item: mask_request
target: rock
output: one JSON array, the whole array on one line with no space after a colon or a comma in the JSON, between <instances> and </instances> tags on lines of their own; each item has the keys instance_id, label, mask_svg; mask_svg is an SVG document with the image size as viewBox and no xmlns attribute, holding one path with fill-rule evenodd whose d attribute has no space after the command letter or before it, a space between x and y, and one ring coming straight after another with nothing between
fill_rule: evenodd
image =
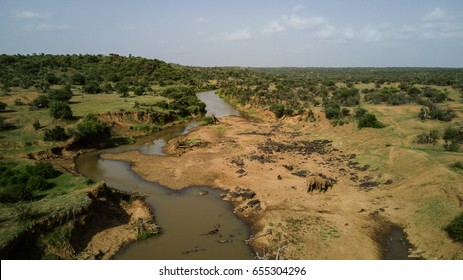
<instances>
[{"instance_id":1,"label":"rock","mask_svg":"<svg viewBox=\"0 0 463 280\"><path fill-rule=\"evenodd\" d=\"M208 193L208 191L200 191L198 194L201 196L207 195Z\"/></svg>"},{"instance_id":2,"label":"rock","mask_svg":"<svg viewBox=\"0 0 463 280\"><path fill-rule=\"evenodd\" d=\"M259 205L260 205L260 201L257 199L249 201L247 205L250 207L255 207Z\"/></svg>"},{"instance_id":3,"label":"rock","mask_svg":"<svg viewBox=\"0 0 463 280\"><path fill-rule=\"evenodd\" d=\"M280 175L278 175L277 178L278 180L282 180L282 176Z\"/></svg>"},{"instance_id":4,"label":"rock","mask_svg":"<svg viewBox=\"0 0 463 280\"><path fill-rule=\"evenodd\" d=\"M284 165L282 166L288 170L288 171L292 171L294 169L293 166L289 165Z\"/></svg>"},{"instance_id":5,"label":"rock","mask_svg":"<svg viewBox=\"0 0 463 280\"><path fill-rule=\"evenodd\" d=\"M238 170L235 172L239 174L243 174L247 173L246 170L245 170L242 168Z\"/></svg>"}]
</instances>

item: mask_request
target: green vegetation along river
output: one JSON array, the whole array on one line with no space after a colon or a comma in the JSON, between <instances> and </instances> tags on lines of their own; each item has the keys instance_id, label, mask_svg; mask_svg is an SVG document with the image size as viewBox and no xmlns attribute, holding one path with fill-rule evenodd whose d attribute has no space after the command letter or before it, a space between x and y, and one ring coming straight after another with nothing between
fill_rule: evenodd
<instances>
[{"instance_id":1,"label":"green vegetation along river","mask_svg":"<svg viewBox=\"0 0 463 280\"><path fill-rule=\"evenodd\" d=\"M250 230L248 225L234 215L230 203L222 200L220 196L223 192L208 186L192 186L179 191L171 190L166 186L162 186L154 182L148 182L132 171L128 163L113 160L103 159L99 156L104 153L119 153L136 150L146 154L163 155L162 148L170 139L187 133L192 128L199 124L193 122L185 124L179 124L147 137L141 138L135 144L97 151L79 156L76 161L77 168L80 173L95 180L105 180L108 186L125 191L137 192L146 195L146 200L153 210L157 224L162 228L162 234L158 236L132 244L116 255L114 259L250 259L254 257L251 249L244 241L250 237ZM229 115L239 115L238 111L216 96L214 92L198 93L199 98L207 104L208 113L213 114L218 117ZM208 195L198 195L203 190L207 190Z\"/></svg>"}]
</instances>

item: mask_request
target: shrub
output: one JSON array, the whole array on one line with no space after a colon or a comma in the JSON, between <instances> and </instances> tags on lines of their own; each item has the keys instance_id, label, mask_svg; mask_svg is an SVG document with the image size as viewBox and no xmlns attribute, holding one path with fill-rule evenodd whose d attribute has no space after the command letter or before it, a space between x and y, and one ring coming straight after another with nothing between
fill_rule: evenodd
<instances>
[{"instance_id":1,"label":"shrub","mask_svg":"<svg viewBox=\"0 0 463 280\"><path fill-rule=\"evenodd\" d=\"M96 94L102 92L102 90L98 82L91 80L93 81L90 81L83 86L83 91L86 93L92 94Z\"/></svg>"},{"instance_id":2,"label":"shrub","mask_svg":"<svg viewBox=\"0 0 463 280\"><path fill-rule=\"evenodd\" d=\"M52 101L49 106L50 106L50 115L56 119L61 119L72 120L73 116L72 111L69 105L61 101Z\"/></svg>"},{"instance_id":3,"label":"shrub","mask_svg":"<svg viewBox=\"0 0 463 280\"><path fill-rule=\"evenodd\" d=\"M1 162L0 167L0 202L13 202L33 200L33 191L41 191L49 188L54 185L45 180L57 177L60 173L53 168L51 164L43 162L40 162L34 165L27 165L22 168L17 168L17 164Z\"/></svg>"},{"instance_id":4,"label":"shrub","mask_svg":"<svg viewBox=\"0 0 463 280\"><path fill-rule=\"evenodd\" d=\"M270 106L270 111L272 111L275 115L278 119L279 118L283 117L285 110L285 106L283 104L275 103Z\"/></svg>"},{"instance_id":5,"label":"shrub","mask_svg":"<svg viewBox=\"0 0 463 280\"><path fill-rule=\"evenodd\" d=\"M450 167L453 169L456 169L463 170L463 162L461 161L457 161L451 164L450 163Z\"/></svg>"},{"instance_id":6,"label":"shrub","mask_svg":"<svg viewBox=\"0 0 463 280\"><path fill-rule=\"evenodd\" d=\"M342 108L342 112L341 110L342 115L346 117L350 115L350 109L346 108Z\"/></svg>"},{"instance_id":7,"label":"shrub","mask_svg":"<svg viewBox=\"0 0 463 280\"><path fill-rule=\"evenodd\" d=\"M95 115L90 114L85 116L82 122L78 124L75 129L70 131L70 133L74 138L75 142L81 145L92 146L98 145L101 142L108 140L111 136L111 131L110 127L106 124L100 121Z\"/></svg>"},{"instance_id":8,"label":"shrub","mask_svg":"<svg viewBox=\"0 0 463 280\"><path fill-rule=\"evenodd\" d=\"M443 138L446 142L448 141L452 141L460 143L463 142L463 127L461 128L459 128L447 127L444 132Z\"/></svg>"},{"instance_id":9,"label":"shrub","mask_svg":"<svg viewBox=\"0 0 463 280\"><path fill-rule=\"evenodd\" d=\"M427 133L425 132L418 135L416 139L416 142L419 144L436 144L439 138L439 135L438 130L434 129Z\"/></svg>"},{"instance_id":10,"label":"shrub","mask_svg":"<svg viewBox=\"0 0 463 280\"><path fill-rule=\"evenodd\" d=\"M33 128L36 130L40 129L41 125L38 119L35 119L33 123Z\"/></svg>"},{"instance_id":11,"label":"shrub","mask_svg":"<svg viewBox=\"0 0 463 280\"><path fill-rule=\"evenodd\" d=\"M71 89L69 85L68 85L61 89L59 89L51 90L49 93L49 99L52 100L60 101L65 102L69 101L71 99L73 95Z\"/></svg>"},{"instance_id":12,"label":"shrub","mask_svg":"<svg viewBox=\"0 0 463 280\"><path fill-rule=\"evenodd\" d=\"M214 118L211 116L206 116L203 118L203 122L207 125L213 124L214 122Z\"/></svg>"},{"instance_id":13,"label":"shrub","mask_svg":"<svg viewBox=\"0 0 463 280\"><path fill-rule=\"evenodd\" d=\"M450 223L450 224L445 227L445 230L452 239L458 242L463 242L463 213L461 213L461 214L454 218Z\"/></svg>"},{"instance_id":14,"label":"shrub","mask_svg":"<svg viewBox=\"0 0 463 280\"><path fill-rule=\"evenodd\" d=\"M1 101L0 102L0 111L4 111L6 109L7 105L7 104Z\"/></svg>"},{"instance_id":15,"label":"shrub","mask_svg":"<svg viewBox=\"0 0 463 280\"><path fill-rule=\"evenodd\" d=\"M39 96L33 100L31 102L29 105L31 110L34 110L42 108L46 108L49 106L50 100L46 95L41 95Z\"/></svg>"},{"instance_id":16,"label":"shrub","mask_svg":"<svg viewBox=\"0 0 463 280\"><path fill-rule=\"evenodd\" d=\"M65 129L60 126L56 126L56 127L50 130L47 129L45 132L44 137L44 141L64 141L68 139L69 137L70 136L66 133Z\"/></svg>"},{"instance_id":17,"label":"shrub","mask_svg":"<svg viewBox=\"0 0 463 280\"><path fill-rule=\"evenodd\" d=\"M358 128L370 127L373 128L381 128L385 127L385 125L376 119L376 116L370 113L367 113L360 118L359 117L358 124Z\"/></svg>"},{"instance_id":18,"label":"shrub","mask_svg":"<svg viewBox=\"0 0 463 280\"><path fill-rule=\"evenodd\" d=\"M25 168L29 176L37 176L41 177L45 179L51 179L56 177L60 175L61 173L53 168L53 167L50 163L46 162L39 162L34 165L29 165Z\"/></svg>"},{"instance_id":19,"label":"shrub","mask_svg":"<svg viewBox=\"0 0 463 280\"><path fill-rule=\"evenodd\" d=\"M335 103L330 103L325 105L325 114L326 118L331 119L336 119L341 117L342 115L341 109L339 104Z\"/></svg>"},{"instance_id":20,"label":"shrub","mask_svg":"<svg viewBox=\"0 0 463 280\"><path fill-rule=\"evenodd\" d=\"M356 119L360 119L363 116L369 111L363 108L359 107L355 110L355 117Z\"/></svg>"},{"instance_id":21,"label":"shrub","mask_svg":"<svg viewBox=\"0 0 463 280\"><path fill-rule=\"evenodd\" d=\"M28 180L26 185L26 189L27 189L30 191L38 191L45 190L49 188L50 188L51 184L46 181L43 177L37 176L30 176Z\"/></svg>"}]
</instances>

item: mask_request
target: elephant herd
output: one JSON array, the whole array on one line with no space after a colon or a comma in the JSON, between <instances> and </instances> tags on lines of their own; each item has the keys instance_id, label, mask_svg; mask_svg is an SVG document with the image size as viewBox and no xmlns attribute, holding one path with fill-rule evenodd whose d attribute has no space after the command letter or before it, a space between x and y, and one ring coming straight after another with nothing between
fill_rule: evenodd
<instances>
[{"instance_id":1,"label":"elephant herd","mask_svg":"<svg viewBox=\"0 0 463 280\"><path fill-rule=\"evenodd\" d=\"M307 176L307 192L312 192L316 190L319 190L319 192L326 192L328 189L333 187L333 180L321 177L322 176L316 175L310 175L312 176Z\"/></svg>"}]
</instances>

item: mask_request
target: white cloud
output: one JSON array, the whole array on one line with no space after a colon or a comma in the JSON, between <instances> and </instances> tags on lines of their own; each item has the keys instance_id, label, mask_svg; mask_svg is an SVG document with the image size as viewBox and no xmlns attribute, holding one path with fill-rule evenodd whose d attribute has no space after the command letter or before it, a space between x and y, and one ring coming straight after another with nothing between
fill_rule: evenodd
<instances>
[{"instance_id":1,"label":"white cloud","mask_svg":"<svg viewBox=\"0 0 463 280\"><path fill-rule=\"evenodd\" d=\"M336 31L334 26L330 25L326 25L321 28L321 29L316 32L315 33L316 37L321 38L322 38L326 39L331 38L335 35Z\"/></svg>"},{"instance_id":2,"label":"white cloud","mask_svg":"<svg viewBox=\"0 0 463 280\"><path fill-rule=\"evenodd\" d=\"M40 23L41 24L33 25L28 25L24 28L27 30L34 31L45 32L62 31L70 29L70 26L66 25L56 25L52 24Z\"/></svg>"},{"instance_id":3,"label":"white cloud","mask_svg":"<svg viewBox=\"0 0 463 280\"><path fill-rule=\"evenodd\" d=\"M437 21L446 20L446 15L444 11L440 8L435 8L434 10L424 16L423 19L425 21Z\"/></svg>"},{"instance_id":4,"label":"white cloud","mask_svg":"<svg viewBox=\"0 0 463 280\"><path fill-rule=\"evenodd\" d=\"M12 17L20 19L47 19L51 17L52 16L48 13L40 13L29 11L13 11L12 13Z\"/></svg>"},{"instance_id":5,"label":"white cloud","mask_svg":"<svg viewBox=\"0 0 463 280\"><path fill-rule=\"evenodd\" d=\"M442 39L463 38L463 22L461 16L449 15L443 10L439 8L435 8L434 10L427 14L423 18L423 23L421 27L421 38L426 39Z\"/></svg>"},{"instance_id":6,"label":"white cloud","mask_svg":"<svg viewBox=\"0 0 463 280\"><path fill-rule=\"evenodd\" d=\"M315 37L322 40L327 42L336 44L341 43L343 43L354 38L355 33L353 29L352 28L338 29L335 26L331 25L323 25L319 30L314 33Z\"/></svg>"},{"instance_id":7,"label":"white cloud","mask_svg":"<svg viewBox=\"0 0 463 280\"><path fill-rule=\"evenodd\" d=\"M284 26L280 24L277 20L273 20L275 21L272 21L263 27L262 31L263 33L268 35L270 34L284 31Z\"/></svg>"},{"instance_id":8,"label":"white cloud","mask_svg":"<svg viewBox=\"0 0 463 280\"><path fill-rule=\"evenodd\" d=\"M316 16L318 17L306 18L300 18L299 16L292 14L294 15L289 16L283 15L283 19L287 24L293 28L300 30L311 29L318 27L326 23L326 20L322 17Z\"/></svg>"},{"instance_id":9,"label":"white cloud","mask_svg":"<svg viewBox=\"0 0 463 280\"><path fill-rule=\"evenodd\" d=\"M194 22L200 24L210 23L208 22L210 21L201 17L198 17L194 19Z\"/></svg>"},{"instance_id":10,"label":"white cloud","mask_svg":"<svg viewBox=\"0 0 463 280\"><path fill-rule=\"evenodd\" d=\"M296 14L302 12L304 9L305 11L305 6L304 6L301 4L298 5L293 8L293 13Z\"/></svg>"},{"instance_id":11,"label":"white cloud","mask_svg":"<svg viewBox=\"0 0 463 280\"><path fill-rule=\"evenodd\" d=\"M381 41L383 37L382 30L381 32L378 28L368 27L366 28L365 28L360 32L361 38L364 42L371 43Z\"/></svg>"},{"instance_id":12,"label":"white cloud","mask_svg":"<svg viewBox=\"0 0 463 280\"><path fill-rule=\"evenodd\" d=\"M251 32L250 34L249 28L244 28L239 30L238 30L228 33L224 33L221 37L222 40L227 41L237 41L246 40L251 38Z\"/></svg>"}]
</instances>

